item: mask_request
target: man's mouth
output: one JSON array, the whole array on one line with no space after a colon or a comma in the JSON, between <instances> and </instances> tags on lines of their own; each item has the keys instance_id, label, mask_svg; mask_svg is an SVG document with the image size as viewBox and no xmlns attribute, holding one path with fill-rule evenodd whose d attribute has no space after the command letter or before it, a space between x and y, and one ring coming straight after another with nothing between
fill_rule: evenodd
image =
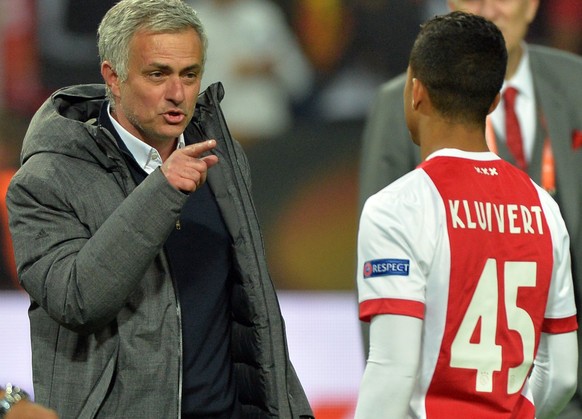
<instances>
[{"instance_id":1,"label":"man's mouth","mask_svg":"<svg viewBox=\"0 0 582 419\"><path fill-rule=\"evenodd\" d=\"M171 124L178 124L182 122L185 118L186 116L183 112L176 110L171 110L173 111L168 111L163 114L164 117L167 122Z\"/></svg>"}]
</instances>

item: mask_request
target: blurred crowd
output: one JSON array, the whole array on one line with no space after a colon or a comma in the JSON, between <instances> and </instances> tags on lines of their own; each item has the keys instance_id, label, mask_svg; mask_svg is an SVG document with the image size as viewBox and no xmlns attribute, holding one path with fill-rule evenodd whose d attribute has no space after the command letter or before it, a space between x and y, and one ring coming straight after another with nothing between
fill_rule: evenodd
<instances>
[{"instance_id":1,"label":"blurred crowd","mask_svg":"<svg viewBox=\"0 0 582 419\"><path fill-rule=\"evenodd\" d=\"M247 150L250 160L263 161L266 150L273 156L290 141L319 141L326 144L338 144L343 140L358 144L359 132L380 84L405 70L409 52L420 24L429 16L447 12L446 0L187 0L199 13L208 33L210 44L203 87L220 80L226 91L223 107L232 132ZM0 289L18 287L7 228L4 198L8 181L18 166L18 152L30 117L51 92L66 85L101 82L95 35L98 22L116 0L83 0L81 8L76 0L0 0L0 213ZM582 54L582 2L578 0L541 1L541 9L527 40ZM273 166L253 167L253 177L260 180L274 175L261 172ZM335 163L320 155L316 163L321 167ZM349 124L350 129L323 129L338 124ZM271 200L273 193L269 198L257 197L258 206ZM268 193L261 187L255 194ZM272 144L261 150L260 144ZM278 284L284 287L294 287L289 284Z\"/></svg>"}]
</instances>

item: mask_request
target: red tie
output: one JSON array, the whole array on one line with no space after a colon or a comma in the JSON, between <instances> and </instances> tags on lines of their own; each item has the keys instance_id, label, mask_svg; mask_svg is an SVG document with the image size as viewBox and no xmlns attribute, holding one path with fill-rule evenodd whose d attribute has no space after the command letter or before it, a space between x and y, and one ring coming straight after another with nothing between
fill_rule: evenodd
<instances>
[{"instance_id":1,"label":"red tie","mask_svg":"<svg viewBox=\"0 0 582 419\"><path fill-rule=\"evenodd\" d=\"M507 147L513 156L518 167L523 170L528 169L523 150L523 145L521 131L515 110L515 101L518 91L512 87L508 87L504 93L505 116L506 120L506 135Z\"/></svg>"}]
</instances>

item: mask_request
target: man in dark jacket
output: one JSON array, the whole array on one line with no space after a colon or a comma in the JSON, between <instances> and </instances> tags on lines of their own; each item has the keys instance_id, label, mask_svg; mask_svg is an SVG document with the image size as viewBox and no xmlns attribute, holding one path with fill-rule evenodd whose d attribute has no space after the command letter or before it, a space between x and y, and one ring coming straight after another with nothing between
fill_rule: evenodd
<instances>
[{"instance_id":1,"label":"man in dark jacket","mask_svg":"<svg viewBox=\"0 0 582 419\"><path fill-rule=\"evenodd\" d=\"M163 418L287 418L312 417L311 410L288 356L284 326L273 286L266 267L263 244L251 198L248 163L239 145L231 140L219 106L223 93L220 85L214 85L198 96L207 43L202 25L194 11L179 0L122 0L104 16L98 31L102 73L106 86L88 85L62 89L51 96L33 118L22 149L22 167L14 177L8 192L10 223L20 281L31 297L30 316L36 401L55 409L62 418L126 417Z\"/></svg>"}]
</instances>

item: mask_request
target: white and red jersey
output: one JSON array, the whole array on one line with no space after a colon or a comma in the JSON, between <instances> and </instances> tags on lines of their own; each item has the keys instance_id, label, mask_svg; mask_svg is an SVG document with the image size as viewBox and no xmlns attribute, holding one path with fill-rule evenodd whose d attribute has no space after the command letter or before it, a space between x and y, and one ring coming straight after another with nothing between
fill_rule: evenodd
<instances>
[{"instance_id":1,"label":"white and red jersey","mask_svg":"<svg viewBox=\"0 0 582 419\"><path fill-rule=\"evenodd\" d=\"M434 153L415 170L390 185L369 199L362 214L358 240L358 286L361 320L368 321L377 314L393 314L417 317L424 320L419 378L410 405L412 417L431 418L469 417L474 418L534 418L535 411L527 383L542 331L546 333L563 333L577 330L576 311L570 266L568 235L557 204L524 173L491 153L471 153L445 148Z\"/></svg>"}]
</instances>

